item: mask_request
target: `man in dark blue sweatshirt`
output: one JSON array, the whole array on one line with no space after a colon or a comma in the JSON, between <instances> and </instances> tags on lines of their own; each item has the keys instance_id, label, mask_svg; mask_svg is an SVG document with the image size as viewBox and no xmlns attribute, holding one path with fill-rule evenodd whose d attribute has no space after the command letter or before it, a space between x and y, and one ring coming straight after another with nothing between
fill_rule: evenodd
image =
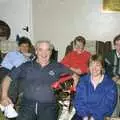
<instances>
[{"instance_id":1,"label":"man in dark blue sweatshirt","mask_svg":"<svg viewBox=\"0 0 120 120\"><path fill-rule=\"evenodd\" d=\"M18 114L19 112L19 115L16 120L55 120L57 119L56 108L56 99L53 92L51 88L51 84L61 77L59 76L63 73L68 73L72 74L72 72L67 68L63 65L59 63L52 61L50 61L50 57L52 53L53 45L48 41L38 41L36 44L36 51L37 59L33 61L27 62L23 64L19 67L13 70L4 80L2 84L2 91L1 104L5 106L9 104L13 104L11 100L8 96L8 89L11 81L17 80L21 80L22 81L23 89L23 97L22 99L20 108Z\"/></svg>"}]
</instances>

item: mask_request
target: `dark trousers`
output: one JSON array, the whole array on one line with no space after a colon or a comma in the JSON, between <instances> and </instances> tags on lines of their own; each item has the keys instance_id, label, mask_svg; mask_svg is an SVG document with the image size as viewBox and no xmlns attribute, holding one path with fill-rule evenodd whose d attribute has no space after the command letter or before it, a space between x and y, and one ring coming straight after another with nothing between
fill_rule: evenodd
<instances>
[{"instance_id":1,"label":"dark trousers","mask_svg":"<svg viewBox=\"0 0 120 120\"><path fill-rule=\"evenodd\" d=\"M28 102L30 101L26 101L27 104L21 104L19 110L18 114L20 115L15 119L18 120L57 120L57 116L56 105L55 103L38 103L37 101L37 107L35 102L33 103Z\"/></svg>"}]
</instances>

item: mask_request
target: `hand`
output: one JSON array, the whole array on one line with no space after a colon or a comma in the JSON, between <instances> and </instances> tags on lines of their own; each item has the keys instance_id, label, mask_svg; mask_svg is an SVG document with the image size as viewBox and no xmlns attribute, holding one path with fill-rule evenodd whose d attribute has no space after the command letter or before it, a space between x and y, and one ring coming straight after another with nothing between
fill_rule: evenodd
<instances>
[{"instance_id":1,"label":"hand","mask_svg":"<svg viewBox=\"0 0 120 120\"><path fill-rule=\"evenodd\" d=\"M116 83L120 85L120 77L118 76L116 76L112 78Z\"/></svg>"},{"instance_id":2,"label":"hand","mask_svg":"<svg viewBox=\"0 0 120 120\"><path fill-rule=\"evenodd\" d=\"M4 106L6 106L10 104L12 104L14 107L14 105L11 99L7 96L6 97L2 97L1 100L0 104Z\"/></svg>"},{"instance_id":3,"label":"hand","mask_svg":"<svg viewBox=\"0 0 120 120\"><path fill-rule=\"evenodd\" d=\"M119 76L115 76L111 78L113 79L111 80L114 80L116 82L120 79Z\"/></svg>"}]
</instances>

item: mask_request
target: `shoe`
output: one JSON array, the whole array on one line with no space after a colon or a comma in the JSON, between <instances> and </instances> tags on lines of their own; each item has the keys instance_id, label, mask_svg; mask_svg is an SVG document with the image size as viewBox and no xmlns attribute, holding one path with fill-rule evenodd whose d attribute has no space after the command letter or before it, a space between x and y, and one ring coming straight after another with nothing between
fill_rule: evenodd
<instances>
[{"instance_id":1,"label":"shoe","mask_svg":"<svg viewBox=\"0 0 120 120\"><path fill-rule=\"evenodd\" d=\"M9 105L5 107L4 114L7 118L15 118L19 115L18 114L11 104L9 104Z\"/></svg>"}]
</instances>

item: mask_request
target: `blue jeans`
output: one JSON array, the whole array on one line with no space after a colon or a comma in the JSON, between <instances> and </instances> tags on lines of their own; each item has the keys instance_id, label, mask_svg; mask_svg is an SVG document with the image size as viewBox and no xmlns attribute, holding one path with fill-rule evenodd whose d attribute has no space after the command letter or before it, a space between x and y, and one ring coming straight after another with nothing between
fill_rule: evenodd
<instances>
[{"instance_id":1,"label":"blue jeans","mask_svg":"<svg viewBox=\"0 0 120 120\"><path fill-rule=\"evenodd\" d=\"M27 101L23 104L21 104L18 112L19 115L16 120L57 120L57 116L56 105L55 103L42 103L30 101Z\"/></svg>"}]
</instances>

